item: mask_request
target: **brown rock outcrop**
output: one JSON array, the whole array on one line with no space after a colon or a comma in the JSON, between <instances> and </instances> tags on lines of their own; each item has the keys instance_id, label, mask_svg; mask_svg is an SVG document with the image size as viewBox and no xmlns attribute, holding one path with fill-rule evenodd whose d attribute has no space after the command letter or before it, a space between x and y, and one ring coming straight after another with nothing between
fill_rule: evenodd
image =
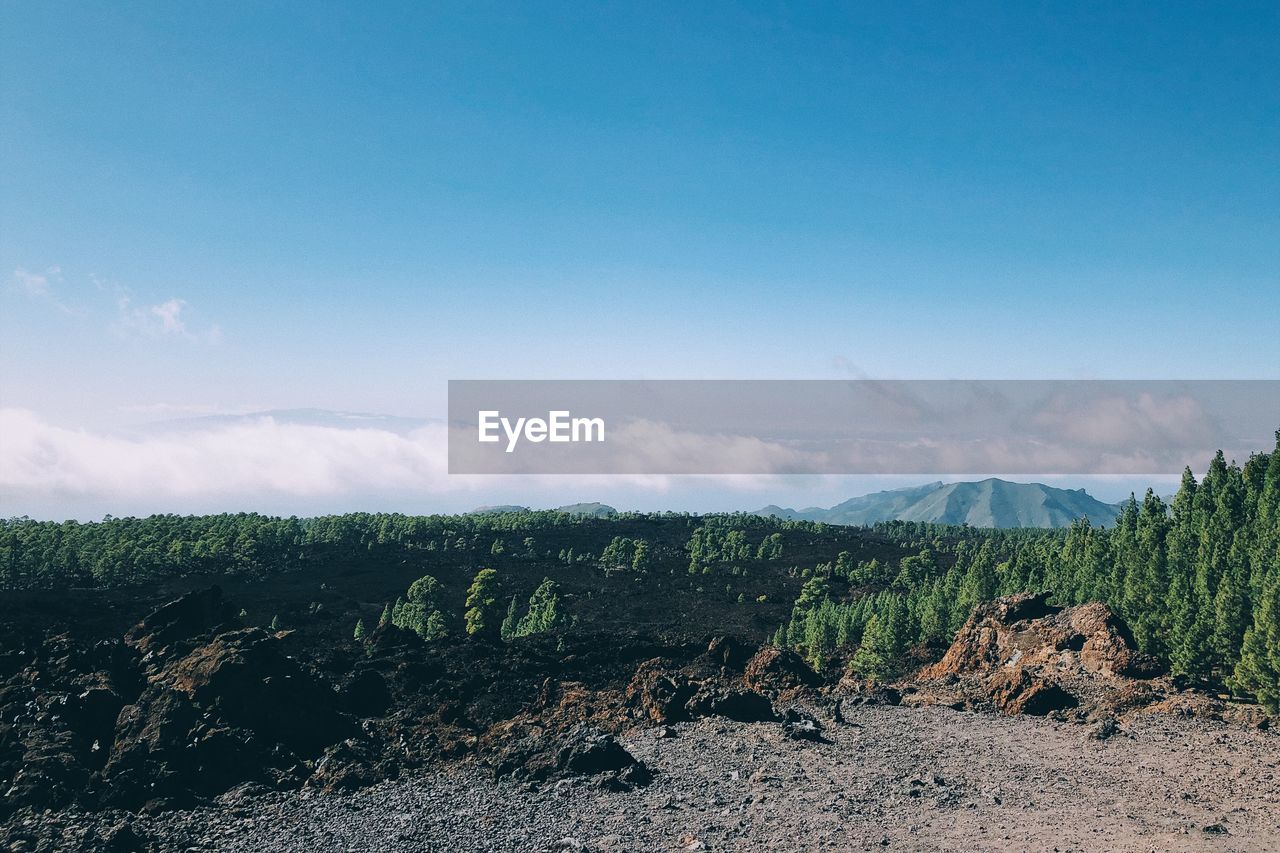
<instances>
[{"instance_id":1,"label":"brown rock outcrop","mask_svg":"<svg viewBox=\"0 0 1280 853\"><path fill-rule=\"evenodd\" d=\"M760 649L747 663L744 674L744 683L753 690L760 692L778 692L805 687L816 687L823 681L795 651L768 646Z\"/></svg>"},{"instance_id":2,"label":"brown rock outcrop","mask_svg":"<svg viewBox=\"0 0 1280 853\"><path fill-rule=\"evenodd\" d=\"M1047 593L1027 594L998 599L979 605L957 635L950 648L939 662L921 670L919 678L934 679L986 671L1002 666L1042 667L1067 670L1080 668L1102 676L1148 677L1158 674L1159 666L1155 660L1137 650L1127 626L1105 605L1096 602L1062 609L1046 603Z\"/></svg>"},{"instance_id":3,"label":"brown rock outcrop","mask_svg":"<svg viewBox=\"0 0 1280 853\"><path fill-rule=\"evenodd\" d=\"M940 661L919 671L917 680L927 688L914 702L927 701L929 682L943 686L944 704L989 704L1008 714L1047 714L1083 705L1117 705L1113 698L1132 692L1133 679L1154 677L1161 671L1155 659L1138 651L1126 624L1104 604L1092 603L1062 608L1047 603L1047 593L1010 596L978 605Z\"/></svg>"}]
</instances>

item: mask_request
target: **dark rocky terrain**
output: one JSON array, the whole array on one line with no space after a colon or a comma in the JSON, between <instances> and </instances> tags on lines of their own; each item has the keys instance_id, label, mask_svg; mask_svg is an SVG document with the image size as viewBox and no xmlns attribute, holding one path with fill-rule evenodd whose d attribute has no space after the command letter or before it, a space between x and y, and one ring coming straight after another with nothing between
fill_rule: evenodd
<instances>
[{"instance_id":1,"label":"dark rocky terrain","mask_svg":"<svg viewBox=\"0 0 1280 853\"><path fill-rule=\"evenodd\" d=\"M1279 836L1280 744L1260 711L1180 688L1134 647L1125 625L1102 604L1055 608L1041 596L1016 596L980 606L941 659L893 685L822 678L792 652L728 637L686 642L572 631L505 642L457 639L428 642L387 624L366 640L318 644L292 631L245 626L220 588L207 586L160 606L115 637L88 619L82 629L12 638L0 659L0 842L15 850L177 849L579 849L808 849L825 846L1159 848L1269 849Z\"/></svg>"},{"instance_id":2,"label":"dark rocky terrain","mask_svg":"<svg viewBox=\"0 0 1280 853\"><path fill-rule=\"evenodd\" d=\"M1084 727L1048 719L959 712L939 707L915 709L871 704L847 710L843 725L821 716L824 741L792 740L775 724L711 719L632 731L621 744L654 771L651 784L625 791L606 791L588 776L538 786L499 778L465 764L349 792L326 794L308 790L248 796L237 790L202 809L136 816L109 814L61 817L55 821L69 850L84 836L144 838L159 848L238 851L313 850L412 850L779 851L893 849L920 850L1118 850L1243 851L1274 850L1280 842L1279 746L1269 733L1200 718L1138 715L1102 741Z\"/></svg>"}]
</instances>

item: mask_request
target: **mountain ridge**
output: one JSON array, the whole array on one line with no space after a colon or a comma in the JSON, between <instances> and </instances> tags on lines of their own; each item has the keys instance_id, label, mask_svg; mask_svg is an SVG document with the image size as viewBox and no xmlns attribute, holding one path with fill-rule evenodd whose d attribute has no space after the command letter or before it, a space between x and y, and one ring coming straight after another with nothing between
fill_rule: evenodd
<instances>
[{"instance_id":1,"label":"mountain ridge","mask_svg":"<svg viewBox=\"0 0 1280 853\"><path fill-rule=\"evenodd\" d=\"M1119 510L1118 506L1096 500L1083 489L1062 489L1038 483L1018 483L988 477L982 481L946 483L940 481L857 496L829 508L813 507L798 510L771 505L757 510L752 514L846 525L869 525L880 521L899 520L998 528L1065 527L1081 517L1096 525L1113 525Z\"/></svg>"},{"instance_id":2,"label":"mountain ridge","mask_svg":"<svg viewBox=\"0 0 1280 853\"><path fill-rule=\"evenodd\" d=\"M563 505L555 507L553 511L567 513L573 515L581 515L602 518L614 515L618 512L614 507L598 502L586 502ZM531 511L532 507L521 505L483 505L470 511L467 515L480 514L521 512Z\"/></svg>"}]
</instances>

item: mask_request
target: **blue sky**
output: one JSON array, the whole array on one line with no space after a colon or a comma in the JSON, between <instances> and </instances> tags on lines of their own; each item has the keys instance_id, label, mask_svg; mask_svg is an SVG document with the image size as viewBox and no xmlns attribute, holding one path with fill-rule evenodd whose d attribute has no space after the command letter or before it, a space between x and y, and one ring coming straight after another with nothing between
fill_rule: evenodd
<instances>
[{"instance_id":1,"label":"blue sky","mask_svg":"<svg viewBox=\"0 0 1280 853\"><path fill-rule=\"evenodd\" d=\"M0 258L2 406L33 411L46 423L92 430L160 414L311 406L421 416L441 414L447 378L531 377L820 378L840 376L1190 378L1277 376L1280 318L1280 6L1257 4L693 4L4 3L0 8Z\"/></svg>"}]
</instances>

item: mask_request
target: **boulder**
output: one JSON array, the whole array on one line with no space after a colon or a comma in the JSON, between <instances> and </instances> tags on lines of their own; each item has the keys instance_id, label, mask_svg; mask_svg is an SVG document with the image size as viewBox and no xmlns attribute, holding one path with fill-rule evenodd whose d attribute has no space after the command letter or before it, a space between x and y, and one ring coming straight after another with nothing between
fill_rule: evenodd
<instances>
[{"instance_id":1,"label":"boulder","mask_svg":"<svg viewBox=\"0 0 1280 853\"><path fill-rule=\"evenodd\" d=\"M1006 714L1015 715L1022 714L1043 716L1052 712L1076 707L1079 703L1077 699L1054 682L1033 676L1023 667L1000 669L988 679L986 684L988 696L994 705Z\"/></svg>"},{"instance_id":2,"label":"boulder","mask_svg":"<svg viewBox=\"0 0 1280 853\"><path fill-rule=\"evenodd\" d=\"M1148 677L1159 673L1159 667L1153 658L1138 651L1127 627L1107 606L1096 602L1062 609L1046 603L1047 593L1011 596L980 604L957 634L951 646L939 662L920 671L921 679L943 679L971 673L989 672L1001 667L1034 666L1067 669L1079 667L1104 677Z\"/></svg>"},{"instance_id":3,"label":"boulder","mask_svg":"<svg viewBox=\"0 0 1280 853\"><path fill-rule=\"evenodd\" d=\"M360 717L379 717L385 714L392 703L392 697L385 677L377 670L365 668L359 671L348 681L341 691L342 700L346 710Z\"/></svg>"},{"instance_id":4,"label":"boulder","mask_svg":"<svg viewBox=\"0 0 1280 853\"><path fill-rule=\"evenodd\" d=\"M1140 678L1148 678L1161 674L1161 667L1154 657L1139 652L1128 626L1105 605L1098 603L1091 603L1068 609L1062 614L1071 635L1070 643L1081 637L1079 657L1081 664L1087 669L1104 675Z\"/></svg>"},{"instance_id":5,"label":"boulder","mask_svg":"<svg viewBox=\"0 0 1280 853\"><path fill-rule=\"evenodd\" d=\"M732 670L741 670L751 658L751 649L736 638L728 636L722 636L711 639L706 654L711 661L720 666Z\"/></svg>"},{"instance_id":6,"label":"boulder","mask_svg":"<svg viewBox=\"0 0 1280 853\"><path fill-rule=\"evenodd\" d=\"M108 786L108 802L132 808L157 797L172 805L186 805L194 795L215 795L238 783L253 781L274 785L302 778L290 768L353 734L353 724L339 709L340 697L282 652L280 638L255 627L224 633L152 669L148 685L136 701L122 707L116 722L113 748L101 775Z\"/></svg>"},{"instance_id":7,"label":"boulder","mask_svg":"<svg viewBox=\"0 0 1280 853\"><path fill-rule=\"evenodd\" d=\"M823 726L813 715L795 708L787 708L782 715L782 725L784 737L797 740L820 742L829 742L823 735Z\"/></svg>"},{"instance_id":8,"label":"boulder","mask_svg":"<svg viewBox=\"0 0 1280 853\"><path fill-rule=\"evenodd\" d=\"M625 690L624 699L633 716L645 722L660 725L686 720L691 717L686 706L697 691L697 685L680 672L667 672L660 660L655 659L640 665Z\"/></svg>"},{"instance_id":9,"label":"boulder","mask_svg":"<svg viewBox=\"0 0 1280 853\"><path fill-rule=\"evenodd\" d=\"M215 585L205 589L188 593L150 613L126 633L125 642L142 653L157 651L177 641L194 638L230 623L234 615L232 607L223 600L220 587Z\"/></svg>"},{"instance_id":10,"label":"boulder","mask_svg":"<svg viewBox=\"0 0 1280 853\"><path fill-rule=\"evenodd\" d=\"M650 775L647 769L625 749L615 737L586 724L579 724L563 732L551 732L535 726L509 730L510 737L495 752L489 761L495 776L544 781L577 776L596 776L603 788L621 790L647 783Z\"/></svg>"},{"instance_id":11,"label":"boulder","mask_svg":"<svg viewBox=\"0 0 1280 853\"><path fill-rule=\"evenodd\" d=\"M978 605L940 661L919 671L913 704L942 704L954 707L985 707L988 703L1006 713L1040 715L1081 707L1075 716L1084 718L1090 709L1105 708L1114 713L1151 703L1161 692L1150 679L1161 672L1154 658L1139 651L1125 622L1103 604L1095 602L1069 607L1048 605L1047 593L1010 596Z\"/></svg>"},{"instance_id":12,"label":"boulder","mask_svg":"<svg viewBox=\"0 0 1280 853\"><path fill-rule=\"evenodd\" d=\"M780 692L797 688L816 687L822 683L821 677L793 650L767 646L760 649L745 666L744 681L747 686L759 692Z\"/></svg>"},{"instance_id":13,"label":"boulder","mask_svg":"<svg viewBox=\"0 0 1280 853\"><path fill-rule=\"evenodd\" d=\"M398 775L399 766L383 754L379 744L364 738L350 738L327 748L321 758L316 762L314 771L305 783L307 788L329 792L361 788Z\"/></svg>"},{"instance_id":14,"label":"boulder","mask_svg":"<svg viewBox=\"0 0 1280 853\"><path fill-rule=\"evenodd\" d=\"M279 638L256 627L221 634L168 666L155 680L202 706L215 705L230 725L243 727L268 740L279 742L305 758L318 755L324 747L348 736L352 724L338 711L338 696L283 653Z\"/></svg>"},{"instance_id":15,"label":"boulder","mask_svg":"<svg viewBox=\"0 0 1280 853\"><path fill-rule=\"evenodd\" d=\"M740 722L772 722L778 719L771 702L767 696L752 690L711 686L703 686L688 703L686 707L691 717L712 716L720 716Z\"/></svg>"}]
</instances>

